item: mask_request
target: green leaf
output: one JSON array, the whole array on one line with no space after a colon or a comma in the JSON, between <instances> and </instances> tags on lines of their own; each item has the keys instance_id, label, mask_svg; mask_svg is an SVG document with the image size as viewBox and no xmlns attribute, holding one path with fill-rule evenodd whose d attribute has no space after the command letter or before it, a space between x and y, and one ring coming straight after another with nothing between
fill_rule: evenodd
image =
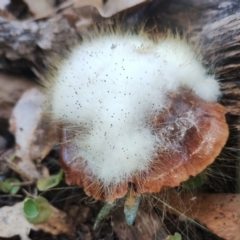
<instances>
[{"instance_id":1,"label":"green leaf","mask_svg":"<svg viewBox=\"0 0 240 240\"><path fill-rule=\"evenodd\" d=\"M30 223L37 224L47 221L51 214L51 207L49 203L45 198L41 197L38 197L35 199L26 198L23 204L23 211L26 218Z\"/></svg>"},{"instance_id":2,"label":"green leaf","mask_svg":"<svg viewBox=\"0 0 240 240\"><path fill-rule=\"evenodd\" d=\"M178 233L176 233L172 236L170 236L166 239L169 240L181 240L182 239L180 234Z\"/></svg>"},{"instance_id":3,"label":"green leaf","mask_svg":"<svg viewBox=\"0 0 240 240\"><path fill-rule=\"evenodd\" d=\"M96 230L99 226L101 222L109 213L115 206L116 205L113 201L113 203L105 203L104 206L103 206L98 214L94 224L94 230Z\"/></svg>"},{"instance_id":4,"label":"green leaf","mask_svg":"<svg viewBox=\"0 0 240 240\"><path fill-rule=\"evenodd\" d=\"M199 174L194 177L191 176L188 180L182 183L181 186L185 189L189 190L193 190L201 186L205 183L207 182L207 175L206 171L203 171L203 172Z\"/></svg>"},{"instance_id":5,"label":"green leaf","mask_svg":"<svg viewBox=\"0 0 240 240\"><path fill-rule=\"evenodd\" d=\"M26 216L31 219L32 219L39 215L39 206L36 202L35 200L28 198L27 199L26 198L24 202L24 206L23 208L25 216Z\"/></svg>"},{"instance_id":6,"label":"green leaf","mask_svg":"<svg viewBox=\"0 0 240 240\"><path fill-rule=\"evenodd\" d=\"M58 185L62 179L63 175L63 171L61 170L58 174L54 175L44 178L38 180L37 182L37 186L38 190L43 191L47 190Z\"/></svg>"},{"instance_id":7,"label":"green leaf","mask_svg":"<svg viewBox=\"0 0 240 240\"><path fill-rule=\"evenodd\" d=\"M20 181L16 178L10 178L8 179L0 182L0 187L1 191L6 192L4 193L9 193L14 195L15 194L19 191L20 187L21 186L12 186L12 183L19 183Z\"/></svg>"}]
</instances>

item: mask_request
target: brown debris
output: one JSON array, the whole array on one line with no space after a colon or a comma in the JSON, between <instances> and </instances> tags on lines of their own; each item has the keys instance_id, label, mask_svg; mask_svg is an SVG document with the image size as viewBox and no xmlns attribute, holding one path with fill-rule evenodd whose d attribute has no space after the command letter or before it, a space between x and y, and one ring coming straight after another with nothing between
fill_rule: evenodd
<instances>
[{"instance_id":1,"label":"brown debris","mask_svg":"<svg viewBox=\"0 0 240 240\"><path fill-rule=\"evenodd\" d=\"M39 224L37 224L35 225L35 229L40 230L44 230L42 231L48 232L54 235L65 234L67 234L71 236L74 236L76 230L75 229L74 224L71 219L70 219L66 213L58 209L51 206L51 214L49 218L46 222Z\"/></svg>"},{"instance_id":2,"label":"brown debris","mask_svg":"<svg viewBox=\"0 0 240 240\"><path fill-rule=\"evenodd\" d=\"M122 208L120 208L115 211L113 211L112 216L112 224L113 228L116 233L119 240L145 240L149 239L161 240L166 239L168 235L165 230L163 226L160 218L154 212L154 211L149 210L146 212L142 210L139 210L135 222L134 226L128 226L125 219L124 213Z\"/></svg>"}]
</instances>

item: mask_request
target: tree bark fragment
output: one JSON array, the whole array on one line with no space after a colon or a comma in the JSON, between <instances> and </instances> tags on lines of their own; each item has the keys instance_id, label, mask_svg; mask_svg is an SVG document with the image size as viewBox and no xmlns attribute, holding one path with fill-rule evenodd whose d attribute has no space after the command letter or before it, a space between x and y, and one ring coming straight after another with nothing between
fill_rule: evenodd
<instances>
[{"instance_id":1,"label":"tree bark fragment","mask_svg":"<svg viewBox=\"0 0 240 240\"><path fill-rule=\"evenodd\" d=\"M203 56L204 63L209 67L209 71L216 74L220 78L223 95L222 101L230 115L236 116L240 115L240 83L239 79L240 71L240 5L239 1L217 0L205 0L200 2L195 0L189 0L179 1L175 0L165 1L155 0L148 5L144 5L145 11L137 9L137 12L134 12L122 20L131 24L139 23L142 19L147 18L154 23L160 33L170 29L186 36L189 40L199 51ZM33 21L26 20L21 22L0 18L0 70L18 73L25 73L29 71L35 73L38 77L47 68L50 61L49 52L53 53L61 54L64 49L69 49L80 38L79 31L74 24L75 22L63 11L52 17ZM97 16L96 12L91 9L92 19ZM240 123L235 120L233 124L239 129Z\"/></svg>"}]
</instances>

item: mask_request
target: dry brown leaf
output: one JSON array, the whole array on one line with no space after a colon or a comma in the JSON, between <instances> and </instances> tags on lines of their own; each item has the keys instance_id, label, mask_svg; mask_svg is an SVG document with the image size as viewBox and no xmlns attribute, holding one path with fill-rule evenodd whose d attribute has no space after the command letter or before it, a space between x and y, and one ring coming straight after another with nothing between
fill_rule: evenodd
<instances>
[{"instance_id":1,"label":"dry brown leaf","mask_svg":"<svg viewBox=\"0 0 240 240\"><path fill-rule=\"evenodd\" d=\"M5 165L12 169L12 170L16 172L24 178L27 179L32 180L30 181L34 182L34 179L33 174L36 172L33 173L28 171L32 171L32 165L25 164L27 163L16 157L15 156L15 149L10 149L1 154L0 163ZM35 167L34 166L34 170L35 172ZM48 174L47 177L49 174L47 171Z\"/></svg>"},{"instance_id":2,"label":"dry brown leaf","mask_svg":"<svg viewBox=\"0 0 240 240\"><path fill-rule=\"evenodd\" d=\"M4 74L0 74L0 118L9 119L11 115L13 107L19 99L23 93L23 92L37 85L34 82L22 77L17 77L10 75Z\"/></svg>"},{"instance_id":3,"label":"dry brown leaf","mask_svg":"<svg viewBox=\"0 0 240 240\"><path fill-rule=\"evenodd\" d=\"M26 174L30 175L30 180L38 179L42 176L37 170L33 160L41 160L47 155L54 145L56 141L56 127L52 124L49 123L49 119L44 113L43 104L44 106L45 96L38 89L34 88L25 92L14 108L12 114L10 121L10 131L15 134L16 142L16 156L19 160L13 162L16 163L20 170L26 172Z\"/></svg>"},{"instance_id":4,"label":"dry brown leaf","mask_svg":"<svg viewBox=\"0 0 240 240\"><path fill-rule=\"evenodd\" d=\"M24 0L24 1L28 6L30 10L34 15L35 18L40 18L44 16L46 16L50 14L54 11L54 8L55 0L38 0L40 1L32 0Z\"/></svg>"},{"instance_id":5,"label":"dry brown leaf","mask_svg":"<svg viewBox=\"0 0 240 240\"><path fill-rule=\"evenodd\" d=\"M82 29L86 29L91 26L92 26L93 22L92 15L93 17L93 15L90 8L89 13L87 16L82 15L80 11L80 14L74 12L73 9L67 9L62 15L63 17L67 19L69 24L73 27L79 30Z\"/></svg>"},{"instance_id":6,"label":"dry brown leaf","mask_svg":"<svg viewBox=\"0 0 240 240\"><path fill-rule=\"evenodd\" d=\"M177 201L177 197L172 197L168 204L182 213L189 218L193 219L198 221L209 229L214 233L220 237L227 240L239 240L240 232L240 194L199 194L194 197L189 194L185 194L181 199L181 203ZM176 211L169 210L173 213L176 214Z\"/></svg>"},{"instance_id":7,"label":"dry brown leaf","mask_svg":"<svg viewBox=\"0 0 240 240\"><path fill-rule=\"evenodd\" d=\"M7 206L0 208L0 237L8 238L17 235L21 236L21 240L29 240L28 235L31 229L34 230L42 230L46 232L50 233L54 235L65 233L71 235L75 232L72 221L68 218L66 213L57 209L52 206L51 207L52 212L49 219L45 223L34 225L30 223L25 219L24 214L22 209L23 207L23 202L20 202L12 206Z\"/></svg>"},{"instance_id":8,"label":"dry brown leaf","mask_svg":"<svg viewBox=\"0 0 240 240\"><path fill-rule=\"evenodd\" d=\"M61 211L58 209L51 206L51 214L49 219L44 223L39 224L35 225L35 228L38 230L42 230L46 232L50 233L54 235L63 234L74 235L75 233L74 223L72 221L65 212Z\"/></svg>"},{"instance_id":9,"label":"dry brown leaf","mask_svg":"<svg viewBox=\"0 0 240 240\"><path fill-rule=\"evenodd\" d=\"M86 6L91 6L96 7L101 15L101 16L106 17L110 17L117 13L121 11L129 8L139 4L148 0L120 0L122 1L116 0L109 0L105 3L101 0L76 0L74 4L75 9L76 8Z\"/></svg>"}]
</instances>

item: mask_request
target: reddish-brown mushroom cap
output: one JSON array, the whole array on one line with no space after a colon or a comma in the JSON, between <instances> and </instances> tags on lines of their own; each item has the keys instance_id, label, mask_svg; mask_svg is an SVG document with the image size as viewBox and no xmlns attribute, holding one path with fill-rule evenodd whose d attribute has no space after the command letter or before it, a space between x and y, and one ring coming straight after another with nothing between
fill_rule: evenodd
<instances>
[{"instance_id":1,"label":"reddish-brown mushroom cap","mask_svg":"<svg viewBox=\"0 0 240 240\"><path fill-rule=\"evenodd\" d=\"M159 151L157 157L149 164L149 168L144 172L133 174L133 176L125 182L118 185L113 184L103 188L102 182L86 171L82 160L74 157L79 155L76 148L71 141L66 141L72 138L72 133L63 126L59 127L59 135L61 143L61 163L66 175L66 180L68 184L76 184L81 187L83 187L86 194L100 200L104 200L111 202L126 195L129 183L133 184L136 192L141 193L151 193L158 192L164 187L172 187L179 186L181 182L186 181L190 176L194 176L203 171L206 167L212 163L219 154L225 144L228 137L228 127L225 118L225 108L219 104L214 102L208 102L200 98L190 91L183 90L175 94L171 94L169 97L171 104L168 108L158 116L151 120L153 128L153 134L157 134L158 130L165 127L168 122L172 122L173 128L169 141L176 141L176 134L178 126L174 124L174 120L185 115L190 108L193 113L196 120L196 124L187 130L184 137L180 139L178 143L180 150L176 151L176 149L171 150Z\"/></svg>"}]
</instances>

